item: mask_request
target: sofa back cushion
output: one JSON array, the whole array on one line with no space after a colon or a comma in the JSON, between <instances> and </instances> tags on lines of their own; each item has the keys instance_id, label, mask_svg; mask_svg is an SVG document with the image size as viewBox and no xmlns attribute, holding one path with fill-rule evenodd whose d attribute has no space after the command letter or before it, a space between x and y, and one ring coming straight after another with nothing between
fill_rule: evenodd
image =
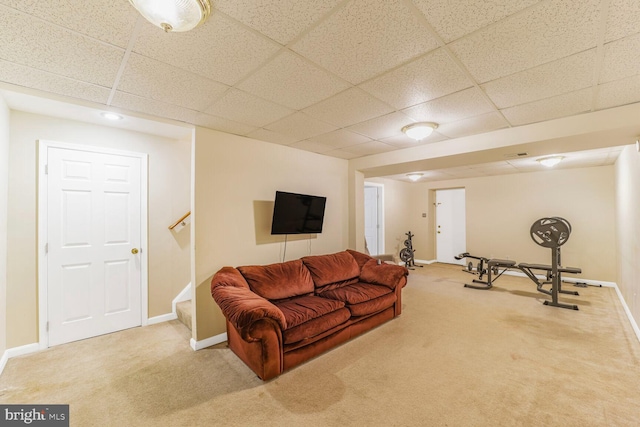
<instances>
[{"instance_id":1,"label":"sofa back cushion","mask_svg":"<svg viewBox=\"0 0 640 427\"><path fill-rule=\"evenodd\" d=\"M342 251L334 254L304 257L301 259L310 272L316 288L321 288L331 284L342 283L352 283L354 279L358 278L360 274L360 269L356 261L352 255L346 251Z\"/></svg>"},{"instance_id":2,"label":"sofa back cushion","mask_svg":"<svg viewBox=\"0 0 640 427\"><path fill-rule=\"evenodd\" d=\"M238 269L247 282L251 290L255 293L269 300L277 300L302 295L314 293L314 284L309 271L300 260L291 261L261 266L246 266L238 267Z\"/></svg>"}]
</instances>

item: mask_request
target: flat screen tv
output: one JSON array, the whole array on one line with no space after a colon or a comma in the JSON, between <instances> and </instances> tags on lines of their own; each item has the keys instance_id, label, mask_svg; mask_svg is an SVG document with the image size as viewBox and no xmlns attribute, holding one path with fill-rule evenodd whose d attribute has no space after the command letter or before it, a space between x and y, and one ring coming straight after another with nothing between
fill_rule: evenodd
<instances>
[{"instance_id":1,"label":"flat screen tv","mask_svg":"<svg viewBox=\"0 0 640 427\"><path fill-rule=\"evenodd\" d=\"M326 202L326 197L276 191L275 201L271 232L272 235L293 234L316 234L322 232L324 214Z\"/></svg>"}]
</instances>

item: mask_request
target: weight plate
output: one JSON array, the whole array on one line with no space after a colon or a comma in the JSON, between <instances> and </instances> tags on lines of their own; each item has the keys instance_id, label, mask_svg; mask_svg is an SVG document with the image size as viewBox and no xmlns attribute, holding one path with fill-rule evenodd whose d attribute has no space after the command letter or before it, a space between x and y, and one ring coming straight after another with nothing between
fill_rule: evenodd
<instances>
[{"instance_id":1,"label":"weight plate","mask_svg":"<svg viewBox=\"0 0 640 427\"><path fill-rule=\"evenodd\" d=\"M467 271L472 272L473 270L473 263L471 262L469 262L467 266Z\"/></svg>"},{"instance_id":2,"label":"weight plate","mask_svg":"<svg viewBox=\"0 0 640 427\"><path fill-rule=\"evenodd\" d=\"M408 248L411 247L412 243L411 240L408 239L404 241L404 246Z\"/></svg>"},{"instance_id":3,"label":"weight plate","mask_svg":"<svg viewBox=\"0 0 640 427\"><path fill-rule=\"evenodd\" d=\"M568 220L565 219L561 217L553 217L551 218L556 219L565 223L567 226L569 230L569 233L571 233L572 229L571 225Z\"/></svg>"},{"instance_id":4,"label":"weight plate","mask_svg":"<svg viewBox=\"0 0 640 427\"><path fill-rule=\"evenodd\" d=\"M551 248L556 248L562 246L568 240L570 233L570 226L566 220L562 220L562 218L542 218L533 223L530 230L530 234L534 242L542 247Z\"/></svg>"},{"instance_id":5,"label":"weight plate","mask_svg":"<svg viewBox=\"0 0 640 427\"><path fill-rule=\"evenodd\" d=\"M405 248L401 250L399 255L401 260L404 262L407 262L413 258L412 251L411 251L407 248Z\"/></svg>"}]
</instances>

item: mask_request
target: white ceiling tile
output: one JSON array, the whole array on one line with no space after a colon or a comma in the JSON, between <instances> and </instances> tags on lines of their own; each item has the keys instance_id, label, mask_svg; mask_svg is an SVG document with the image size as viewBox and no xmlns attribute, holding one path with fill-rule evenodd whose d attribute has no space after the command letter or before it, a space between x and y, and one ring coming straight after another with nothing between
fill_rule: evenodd
<instances>
[{"instance_id":1,"label":"white ceiling tile","mask_svg":"<svg viewBox=\"0 0 640 427\"><path fill-rule=\"evenodd\" d=\"M191 31L178 33L167 33L145 21L134 47L135 52L229 85L233 85L277 52L279 45L232 21L215 12L205 24Z\"/></svg>"},{"instance_id":2,"label":"white ceiling tile","mask_svg":"<svg viewBox=\"0 0 640 427\"><path fill-rule=\"evenodd\" d=\"M117 91L112 101L111 105L117 107L158 117L164 117L188 123L193 123L197 114L196 111L163 102L141 97L123 92Z\"/></svg>"},{"instance_id":3,"label":"white ceiling tile","mask_svg":"<svg viewBox=\"0 0 640 427\"><path fill-rule=\"evenodd\" d=\"M158 61L153 59L135 54L130 54L118 87L118 90L143 97L165 102L191 109L201 111L223 94L228 87L220 83L205 78L185 70Z\"/></svg>"},{"instance_id":4,"label":"white ceiling tile","mask_svg":"<svg viewBox=\"0 0 640 427\"><path fill-rule=\"evenodd\" d=\"M440 125L489 112L494 111L494 107L487 100L479 88L474 87L408 108L403 111L406 115L419 122L423 121L434 122Z\"/></svg>"},{"instance_id":5,"label":"white ceiling tile","mask_svg":"<svg viewBox=\"0 0 640 427\"><path fill-rule=\"evenodd\" d=\"M343 149L345 151L362 156L377 154L392 151L398 148L378 141L373 141L362 144L356 145Z\"/></svg>"},{"instance_id":6,"label":"white ceiling tile","mask_svg":"<svg viewBox=\"0 0 640 427\"><path fill-rule=\"evenodd\" d=\"M475 134L484 133L503 128L508 127L508 124L502 115L498 112L494 112L468 118L455 122L446 124L438 128L438 132L451 138L455 138Z\"/></svg>"},{"instance_id":7,"label":"white ceiling tile","mask_svg":"<svg viewBox=\"0 0 640 427\"><path fill-rule=\"evenodd\" d=\"M300 140L298 138L287 135L282 134L263 128L252 131L245 136L255 139L267 142L283 145L290 145Z\"/></svg>"},{"instance_id":8,"label":"white ceiling tile","mask_svg":"<svg viewBox=\"0 0 640 427\"><path fill-rule=\"evenodd\" d=\"M495 24L454 42L449 46L480 84L579 52L596 46L597 29L599 24L599 12L600 0L547 0Z\"/></svg>"},{"instance_id":9,"label":"white ceiling tile","mask_svg":"<svg viewBox=\"0 0 640 427\"><path fill-rule=\"evenodd\" d=\"M107 88L49 73L32 68L0 60L0 81L8 82L16 85L44 91L79 99L106 104L111 91Z\"/></svg>"},{"instance_id":10,"label":"white ceiling tile","mask_svg":"<svg viewBox=\"0 0 640 427\"><path fill-rule=\"evenodd\" d=\"M324 153L325 155L348 160L360 157L360 155L346 151L341 149L337 149L337 150L330 151L326 153Z\"/></svg>"},{"instance_id":11,"label":"white ceiling tile","mask_svg":"<svg viewBox=\"0 0 640 427\"><path fill-rule=\"evenodd\" d=\"M58 25L124 48L128 43L139 15L127 0L97 1L72 1L52 0L48 1L34 0L0 0L0 3Z\"/></svg>"},{"instance_id":12,"label":"white ceiling tile","mask_svg":"<svg viewBox=\"0 0 640 427\"><path fill-rule=\"evenodd\" d=\"M401 128L414 122L411 118L404 114L399 112L395 112L384 116L378 117L349 127L346 129L356 132L374 139L380 139L403 135Z\"/></svg>"},{"instance_id":13,"label":"white ceiling tile","mask_svg":"<svg viewBox=\"0 0 640 427\"><path fill-rule=\"evenodd\" d=\"M293 49L355 85L380 73L437 47L437 40L430 35L420 20L403 0L352 0L347 5L311 31L292 46ZM358 66L353 66L355 60Z\"/></svg>"},{"instance_id":14,"label":"white ceiling tile","mask_svg":"<svg viewBox=\"0 0 640 427\"><path fill-rule=\"evenodd\" d=\"M605 38L605 42L607 42L634 34L638 32L638 22L640 22L640 2L637 0L610 0L609 5L609 11L606 28Z\"/></svg>"},{"instance_id":15,"label":"white ceiling tile","mask_svg":"<svg viewBox=\"0 0 640 427\"><path fill-rule=\"evenodd\" d=\"M603 83L624 78L638 74L640 70L638 66L640 59L640 34L609 43L604 46L604 66L601 73L600 82Z\"/></svg>"},{"instance_id":16,"label":"white ceiling tile","mask_svg":"<svg viewBox=\"0 0 640 427\"><path fill-rule=\"evenodd\" d=\"M588 87L593 84L594 65L596 60L596 48L587 51L501 78L482 85L483 89L499 109L527 103Z\"/></svg>"},{"instance_id":17,"label":"white ceiling tile","mask_svg":"<svg viewBox=\"0 0 640 427\"><path fill-rule=\"evenodd\" d=\"M194 124L204 127L220 131L238 135L245 136L257 129L255 127L222 118L202 113L198 113L194 121Z\"/></svg>"},{"instance_id":18,"label":"white ceiling tile","mask_svg":"<svg viewBox=\"0 0 640 427\"><path fill-rule=\"evenodd\" d=\"M338 126L344 127L392 112L393 109L374 97L360 89L354 87L340 93L332 97L306 108L304 112L311 116Z\"/></svg>"},{"instance_id":19,"label":"white ceiling tile","mask_svg":"<svg viewBox=\"0 0 640 427\"><path fill-rule=\"evenodd\" d=\"M325 0L321 1L313 0L216 0L215 5L216 9L223 12L284 45L288 43L309 26L317 21L343 0Z\"/></svg>"},{"instance_id":20,"label":"white ceiling tile","mask_svg":"<svg viewBox=\"0 0 640 427\"><path fill-rule=\"evenodd\" d=\"M494 0L490 2L471 0L412 0L424 14L433 27L445 41L449 42L502 19L536 3L541 0Z\"/></svg>"},{"instance_id":21,"label":"white ceiling tile","mask_svg":"<svg viewBox=\"0 0 640 427\"><path fill-rule=\"evenodd\" d=\"M238 88L261 97L297 110L307 107L344 90L350 87L347 83L312 64L304 59L288 51L284 51L239 85Z\"/></svg>"},{"instance_id":22,"label":"white ceiling tile","mask_svg":"<svg viewBox=\"0 0 640 427\"><path fill-rule=\"evenodd\" d=\"M640 75L630 77L599 85L597 93L596 109L603 109L634 103L640 101Z\"/></svg>"},{"instance_id":23,"label":"white ceiling tile","mask_svg":"<svg viewBox=\"0 0 640 427\"><path fill-rule=\"evenodd\" d=\"M205 112L221 117L259 127L266 125L293 113L295 111L236 89L231 89L210 107Z\"/></svg>"},{"instance_id":24,"label":"white ceiling tile","mask_svg":"<svg viewBox=\"0 0 640 427\"><path fill-rule=\"evenodd\" d=\"M124 54L123 50L37 19L31 19L16 10L0 5L0 59L27 66L74 79L109 87L113 84Z\"/></svg>"},{"instance_id":25,"label":"white ceiling tile","mask_svg":"<svg viewBox=\"0 0 640 427\"><path fill-rule=\"evenodd\" d=\"M290 145L291 147L322 154L336 149L336 147L331 146L309 140L301 141Z\"/></svg>"},{"instance_id":26,"label":"white ceiling tile","mask_svg":"<svg viewBox=\"0 0 640 427\"><path fill-rule=\"evenodd\" d=\"M501 110L508 121L515 126L548 120L572 115L590 111L592 106L593 92L593 88L587 88L581 90L509 108Z\"/></svg>"},{"instance_id":27,"label":"white ceiling tile","mask_svg":"<svg viewBox=\"0 0 640 427\"><path fill-rule=\"evenodd\" d=\"M296 138L300 141L322 134L336 130L336 127L327 123L315 119L303 113L297 112L265 127L266 129Z\"/></svg>"},{"instance_id":28,"label":"white ceiling tile","mask_svg":"<svg viewBox=\"0 0 640 427\"><path fill-rule=\"evenodd\" d=\"M332 146L333 149L338 148L343 148L354 145L360 144L371 141L371 139L365 136L342 129L340 129L335 131L327 133L310 138L310 141L317 142L326 145Z\"/></svg>"},{"instance_id":29,"label":"white ceiling tile","mask_svg":"<svg viewBox=\"0 0 640 427\"><path fill-rule=\"evenodd\" d=\"M438 49L422 57L374 79L364 83L360 87L379 98L399 109L405 108L467 88L474 85L469 79L449 56L444 49Z\"/></svg>"},{"instance_id":30,"label":"white ceiling tile","mask_svg":"<svg viewBox=\"0 0 640 427\"><path fill-rule=\"evenodd\" d=\"M421 145L434 143L448 139L447 137L437 132L433 132L430 136L422 140L417 141L403 134L387 138L380 139L380 141L398 148L406 148L413 147Z\"/></svg>"}]
</instances>

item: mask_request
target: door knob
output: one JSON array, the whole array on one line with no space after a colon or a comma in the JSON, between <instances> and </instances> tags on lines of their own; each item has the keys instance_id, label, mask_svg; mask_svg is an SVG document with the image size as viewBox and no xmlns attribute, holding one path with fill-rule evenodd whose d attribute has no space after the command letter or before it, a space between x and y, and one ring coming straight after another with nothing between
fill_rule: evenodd
<instances>
[{"instance_id":1,"label":"door knob","mask_svg":"<svg viewBox=\"0 0 640 427\"><path fill-rule=\"evenodd\" d=\"M137 248L133 248L132 250L131 248L131 253L134 254L138 254L139 250Z\"/></svg>"}]
</instances>

